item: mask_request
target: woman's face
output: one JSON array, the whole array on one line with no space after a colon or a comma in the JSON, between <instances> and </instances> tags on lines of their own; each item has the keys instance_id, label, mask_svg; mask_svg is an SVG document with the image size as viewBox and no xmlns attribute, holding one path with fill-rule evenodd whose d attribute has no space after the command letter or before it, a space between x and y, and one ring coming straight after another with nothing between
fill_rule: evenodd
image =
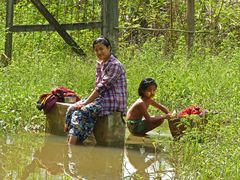
<instances>
[{"instance_id":1,"label":"woman's face","mask_svg":"<svg viewBox=\"0 0 240 180\"><path fill-rule=\"evenodd\" d=\"M95 45L94 48L95 53L98 59L102 61L107 61L109 59L110 53L110 47L111 46L107 47L104 45L100 43L99 43Z\"/></svg>"},{"instance_id":2,"label":"woman's face","mask_svg":"<svg viewBox=\"0 0 240 180\"><path fill-rule=\"evenodd\" d=\"M152 85L148 87L144 92L144 96L150 98L154 97L156 90L157 89L155 85Z\"/></svg>"}]
</instances>

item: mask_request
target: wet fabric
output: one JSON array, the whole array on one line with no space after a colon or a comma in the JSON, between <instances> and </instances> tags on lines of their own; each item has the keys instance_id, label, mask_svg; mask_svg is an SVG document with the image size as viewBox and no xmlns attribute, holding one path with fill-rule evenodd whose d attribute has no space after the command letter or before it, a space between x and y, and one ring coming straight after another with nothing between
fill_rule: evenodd
<instances>
[{"instance_id":1,"label":"wet fabric","mask_svg":"<svg viewBox=\"0 0 240 180\"><path fill-rule=\"evenodd\" d=\"M186 108L181 112L178 114L178 117L184 117L188 115L200 115L200 116L205 114L209 111L198 106L193 106L195 105L191 106L190 106Z\"/></svg>"},{"instance_id":2,"label":"wet fabric","mask_svg":"<svg viewBox=\"0 0 240 180\"><path fill-rule=\"evenodd\" d=\"M58 96L48 93L44 93L46 94L42 94L39 98L39 99L36 104L37 109L39 110L43 110L45 114L47 114L52 109L56 102L60 101L59 100Z\"/></svg>"},{"instance_id":3,"label":"wet fabric","mask_svg":"<svg viewBox=\"0 0 240 180\"><path fill-rule=\"evenodd\" d=\"M80 100L80 97L74 92L75 91L61 86L59 87L57 87L51 90L51 93L54 95L58 96L59 100L59 102L64 102L64 97L70 97L68 96L74 97L76 98L76 102Z\"/></svg>"},{"instance_id":4,"label":"wet fabric","mask_svg":"<svg viewBox=\"0 0 240 180\"><path fill-rule=\"evenodd\" d=\"M53 89L52 89L50 93L45 93L40 96L36 104L37 109L39 110L43 110L46 115L52 108L53 108L57 101L58 102L64 102L64 97L75 97L77 102L78 100L79 102L80 98L73 90L60 86L61 87L57 87Z\"/></svg>"},{"instance_id":5,"label":"wet fabric","mask_svg":"<svg viewBox=\"0 0 240 180\"><path fill-rule=\"evenodd\" d=\"M102 108L101 103L101 101L98 101L98 99L91 103L87 105L82 107L81 109L75 110L74 108L81 102L85 101L85 99L83 100L78 102L68 108L66 115L66 123L69 135L72 135L77 137L79 142L83 142L93 131L94 126L96 121L96 116L98 115Z\"/></svg>"},{"instance_id":6,"label":"wet fabric","mask_svg":"<svg viewBox=\"0 0 240 180\"><path fill-rule=\"evenodd\" d=\"M144 133L144 131L146 127L146 120L128 120L127 122L127 126L129 130L132 134L140 134Z\"/></svg>"}]
</instances>

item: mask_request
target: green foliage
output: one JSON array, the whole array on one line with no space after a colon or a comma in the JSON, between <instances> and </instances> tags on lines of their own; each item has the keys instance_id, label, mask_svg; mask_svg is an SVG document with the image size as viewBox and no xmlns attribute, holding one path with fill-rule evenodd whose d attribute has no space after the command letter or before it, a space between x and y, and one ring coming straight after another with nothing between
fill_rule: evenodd
<instances>
[{"instance_id":1,"label":"green foliage","mask_svg":"<svg viewBox=\"0 0 240 180\"><path fill-rule=\"evenodd\" d=\"M5 8L2 4L4 3L0 3L0 40L1 38L0 45L0 52L4 52L4 47L5 31Z\"/></svg>"},{"instance_id":2,"label":"green foliage","mask_svg":"<svg viewBox=\"0 0 240 180\"><path fill-rule=\"evenodd\" d=\"M237 152L239 151L239 135L237 126L239 126L239 122L233 124L226 127L218 127L218 129L213 129L217 126L212 123L211 128L208 127L205 133L200 135L205 138L204 143L199 143L191 141L188 137L184 139L189 141L182 144L178 144L172 149L174 150L173 154L175 159L180 159L181 163L176 166L178 174L183 179L191 177L191 179L236 179L239 177L239 173L237 173L239 168L239 164L238 160L239 156Z\"/></svg>"},{"instance_id":3,"label":"green foliage","mask_svg":"<svg viewBox=\"0 0 240 180\"><path fill-rule=\"evenodd\" d=\"M179 30L186 30L187 25L186 21L187 19L186 15L187 5L186 1L178 0L172 1L172 6L170 1L153 0L145 1L137 0L139 1L120 1L120 26L127 27L133 27L129 29L124 29L121 37L124 43L127 39L128 43L139 44L143 44L151 38L160 37L164 37L163 45L165 50L164 54L171 52L176 53L180 47L181 48L182 39L185 39L186 33L179 31L165 31L165 29L169 29L171 28ZM201 51L208 49L213 52L216 53L238 46L239 47L239 12L239 7L237 1L204 1L195 1L195 31L200 31L206 33L195 33L194 36L195 47ZM146 28L161 29L158 31L146 31L137 29L138 27Z\"/></svg>"},{"instance_id":4,"label":"green foliage","mask_svg":"<svg viewBox=\"0 0 240 180\"><path fill-rule=\"evenodd\" d=\"M182 179L188 178L193 179L210 179L218 177L223 179L228 178L233 179L238 177L237 169L239 165L238 159L235 159L239 146L238 138L239 134L239 101L240 95L239 86L240 82L239 75L240 69L239 62L240 54L238 48L234 50L221 52L221 56L214 55L207 51L193 53L190 58L186 58L181 48L178 53L171 57L163 56L163 50L159 46L161 39L146 42L143 47L135 52L122 50L125 54L119 58L123 60L127 70L129 97L129 104L133 103L138 97L137 92L138 85L142 78L147 77L151 77L155 78L158 84L158 89L155 98L164 104L172 110L175 109L179 111L188 106L194 104L199 105L207 109L211 112L207 118L208 122L206 126L201 125L201 128L193 128L189 129L184 137L178 142L173 144L172 154L172 158L175 162L176 176ZM159 113L152 109L151 113L155 114ZM194 117L194 121L201 120Z\"/></svg>"},{"instance_id":5,"label":"green foliage","mask_svg":"<svg viewBox=\"0 0 240 180\"><path fill-rule=\"evenodd\" d=\"M71 54L67 54L60 50L58 53L45 54L47 48L45 52L37 51L33 54L29 56L26 54L29 50L22 53L8 67L1 69L1 76L0 74L1 84L0 88L3 93L1 97L1 106L0 104L1 113L0 117L2 130L10 131L14 131L19 128L30 129L39 129L43 130L45 123L45 119L41 112L38 112L35 106L39 96L43 93L50 92L51 89L58 86L64 86L74 90L78 93L83 96L87 95L90 90L94 85L94 78L95 70L91 58L87 61Z\"/></svg>"},{"instance_id":6,"label":"green foliage","mask_svg":"<svg viewBox=\"0 0 240 180\"><path fill-rule=\"evenodd\" d=\"M100 2L96 2L95 0L91 1L77 1L75 2L67 0L65 1L48 1L45 0L41 1L47 9L59 22L64 24L69 23L85 22L94 21L100 21ZM47 20L43 17L37 9L30 1L26 0L22 0L15 4L14 9L14 23L17 24L48 24Z\"/></svg>"},{"instance_id":7,"label":"green foliage","mask_svg":"<svg viewBox=\"0 0 240 180\"><path fill-rule=\"evenodd\" d=\"M218 114L209 114L208 123L204 129L200 131L196 128L190 131L178 142L174 142L169 152L175 162L176 177L183 179L235 179L239 177L239 115L240 83L239 74L240 70L239 61L240 57L239 44L239 7L232 2L216 3L218 1L196 1L196 30L209 30L212 34L204 33L195 35L195 45L191 54L186 57L185 34L175 32L171 34L164 31L150 32L131 30L120 31L120 48L117 55L126 68L129 94L128 106L138 98L137 89L141 80L146 77L152 77L156 79L158 86L156 100L164 104L170 109L180 111L187 106L194 104L199 105ZM92 40L100 35L100 30L83 30L81 31L69 32L89 56L85 59L76 56L56 32L17 33L13 34L13 57L9 66L0 68L0 89L2 93L0 99L0 132L37 131L43 131L45 126L45 116L35 108L35 104L41 94L49 91L56 86L64 86L73 90L82 97L86 97L94 86L95 74L95 57L92 53ZM120 1L120 26L160 28L169 28L169 1L155 0L139 1ZM95 1L77 1L81 4L73 5L70 1L66 1L62 4L49 3L45 2L48 8L61 23L98 21L100 16L100 3ZM22 0L15 5L15 15L14 24L43 24L47 23L29 1ZM175 0L173 6L173 28L184 29L186 25L186 4L182 1ZM5 3L0 2L0 39L5 39ZM4 52L4 41L0 41L0 51ZM160 113L155 110L150 110L154 114Z\"/></svg>"}]
</instances>

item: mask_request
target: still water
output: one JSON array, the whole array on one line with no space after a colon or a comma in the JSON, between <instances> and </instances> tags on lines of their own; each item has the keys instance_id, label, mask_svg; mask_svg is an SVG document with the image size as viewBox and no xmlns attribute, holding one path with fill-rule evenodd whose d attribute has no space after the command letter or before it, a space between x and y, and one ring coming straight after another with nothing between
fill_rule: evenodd
<instances>
[{"instance_id":1,"label":"still water","mask_svg":"<svg viewBox=\"0 0 240 180\"><path fill-rule=\"evenodd\" d=\"M16 134L12 135L8 135L0 136L0 179L14 179L58 179L63 180L67 179L112 180L124 179L128 180L137 179L174 179L174 170L170 162L167 151L164 146L157 150L151 140L146 137L138 137L130 135L127 135L125 147L121 148L102 147L90 145L86 145L68 146L66 143L66 137L46 134Z\"/></svg>"}]
</instances>

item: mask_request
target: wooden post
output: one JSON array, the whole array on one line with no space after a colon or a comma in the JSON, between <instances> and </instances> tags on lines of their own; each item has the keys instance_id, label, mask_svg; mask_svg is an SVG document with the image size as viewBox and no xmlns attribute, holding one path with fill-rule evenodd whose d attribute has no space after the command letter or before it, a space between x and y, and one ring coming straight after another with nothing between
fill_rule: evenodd
<instances>
[{"instance_id":1,"label":"wooden post","mask_svg":"<svg viewBox=\"0 0 240 180\"><path fill-rule=\"evenodd\" d=\"M102 19L103 23L102 34L110 40L112 47L113 52L116 53L116 52L118 45L118 28L117 30L118 24L119 11L118 8L118 0L103 0L102 9Z\"/></svg>"},{"instance_id":2,"label":"wooden post","mask_svg":"<svg viewBox=\"0 0 240 180\"><path fill-rule=\"evenodd\" d=\"M6 14L7 12L6 17L6 31L5 48L5 58L6 56L8 60L12 58L12 33L11 29L13 25L13 17L14 9L13 11L14 7L14 0L6 0Z\"/></svg>"},{"instance_id":3,"label":"wooden post","mask_svg":"<svg viewBox=\"0 0 240 180\"><path fill-rule=\"evenodd\" d=\"M170 0L170 28L173 29L173 4L172 0ZM171 58L173 61L173 33L174 32L170 31L170 50Z\"/></svg>"},{"instance_id":4,"label":"wooden post","mask_svg":"<svg viewBox=\"0 0 240 180\"><path fill-rule=\"evenodd\" d=\"M190 53L193 46L194 32L195 28L194 15L194 0L187 0L187 29L189 32L187 34L187 40L188 52Z\"/></svg>"}]
</instances>

